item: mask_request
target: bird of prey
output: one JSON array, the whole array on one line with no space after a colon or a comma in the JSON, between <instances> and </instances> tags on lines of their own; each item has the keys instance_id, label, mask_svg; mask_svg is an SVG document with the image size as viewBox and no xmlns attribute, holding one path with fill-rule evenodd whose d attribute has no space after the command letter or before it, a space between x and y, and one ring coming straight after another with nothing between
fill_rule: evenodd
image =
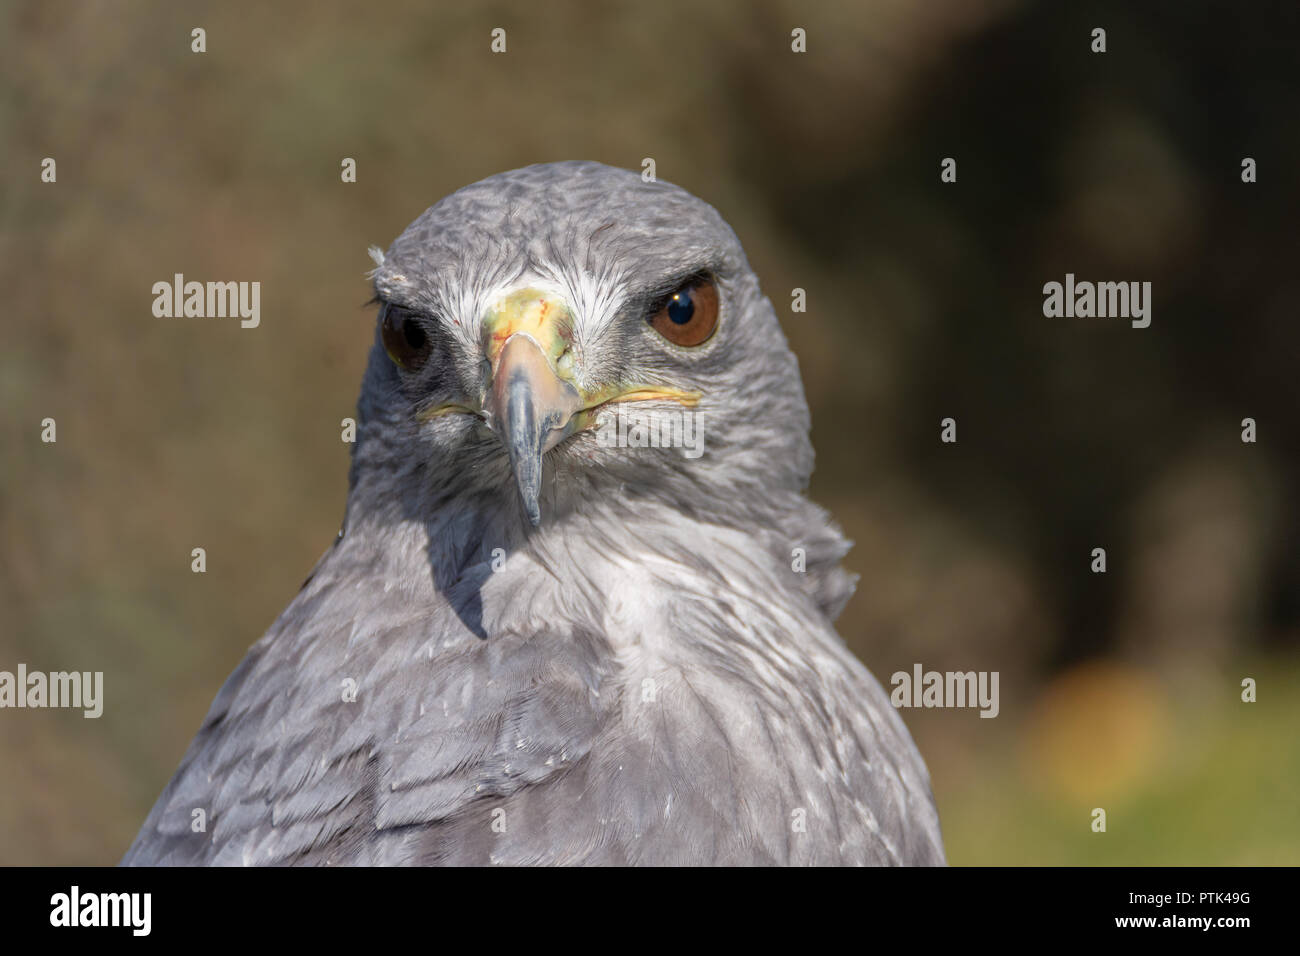
<instances>
[{"instance_id":1,"label":"bird of prey","mask_svg":"<svg viewBox=\"0 0 1300 956\"><path fill-rule=\"evenodd\" d=\"M448 196L418 217L384 253L372 249L379 317L360 396L344 527L292 602L229 678L124 860L125 864L647 864L943 864L944 854L926 766L884 691L833 630L855 582L838 564L850 546L826 513L803 495L813 466L809 416L796 361L735 235L714 208L678 187L592 162L561 162L500 173Z\"/></svg>"}]
</instances>

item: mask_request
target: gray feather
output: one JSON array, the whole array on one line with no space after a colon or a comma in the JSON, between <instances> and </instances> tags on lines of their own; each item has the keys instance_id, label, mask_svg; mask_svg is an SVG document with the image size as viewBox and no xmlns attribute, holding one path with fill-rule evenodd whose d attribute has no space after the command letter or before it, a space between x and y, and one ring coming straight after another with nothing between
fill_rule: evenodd
<instances>
[{"instance_id":1,"label":"gray feather","mask_svg":"<svg viewBox=\"0 0 1300 956\"><path fill-rule=\"evenodd\" d=\"M345 531L293 601L222 687L203 725L123 861L127 864L937 864L944 854L925 765L884 692L836 635L832 622L852 592L853 579L838 566L849 545L823 512L803 496L812 465L808 415L796 362L733 234L712 208L677 188L588 162L518 169L467 188L427 211L375 262L379 295L438 318L445 347L422 376L399 373L376 343L362 390ZM432 401L482 389L478 317L495 291L524 277L553 282L573 305L584 386L627 376L701 391L708 452L691 461L674 449L607 449L579 432L544 456L542 524L532 528L513 491L509 462L496 436L469 415L423 420L416 413ZM725 305L715 342L690 355L659 346L642 319L646 294L701 262L715 271ZM807 552L806 573L791 570L793 548ZM202 810L207 828L194 832L194 810Z\"/></svg>"}]
</instances>

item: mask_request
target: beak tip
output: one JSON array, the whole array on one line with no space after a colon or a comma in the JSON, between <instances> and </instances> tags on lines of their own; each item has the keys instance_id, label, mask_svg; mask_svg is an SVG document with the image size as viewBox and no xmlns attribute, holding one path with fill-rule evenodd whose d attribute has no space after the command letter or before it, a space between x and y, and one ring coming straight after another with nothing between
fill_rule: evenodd
<instances>
[{"instance_id":1,"label":"beak tip","mask_svg":"<svg viewBox=\"0 0 1300 956\"><path fill-rule=\"evenodd\" d=\"M529 522L534 527L539 527L541 518L539 503L535 497L534 499L524 501L524 506Z\"/></svg>"}]
</instances>

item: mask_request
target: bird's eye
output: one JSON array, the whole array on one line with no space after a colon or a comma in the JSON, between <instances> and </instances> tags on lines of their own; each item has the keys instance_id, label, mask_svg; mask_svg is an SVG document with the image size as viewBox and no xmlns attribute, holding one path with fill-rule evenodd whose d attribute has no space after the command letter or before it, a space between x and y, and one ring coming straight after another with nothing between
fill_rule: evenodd
<instances>
[{"instance_id":1,"label":"bird's eye","mask_svg":"<svg viewBox=\"0 0 1300 956\"><path fill-rule=\"evenodd\" d=\"M380 333L386 352L396 365L409 371L417 370L427 359L430 351L430 343L416 313L401 306L385 304L380 322Z\"/></svg>"},{"instance_id":2,"label":"bird's eye","mask_svg":"<svg viewBox=\"0 0 1300 956\"><path fill-rule=\"evenodd\" d=\"M711 337L717 325L719 306L717 289L713 282L706 278L697 278L686 283L668 297L648 319L650 325L662 336L675 345L689 347L701 345Z\"/></svg>"}]
</instances>

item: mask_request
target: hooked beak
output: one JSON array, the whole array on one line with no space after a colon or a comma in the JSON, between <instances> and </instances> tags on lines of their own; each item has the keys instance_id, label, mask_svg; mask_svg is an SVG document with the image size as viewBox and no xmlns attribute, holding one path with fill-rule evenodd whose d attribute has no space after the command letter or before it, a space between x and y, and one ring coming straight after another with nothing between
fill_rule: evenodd
<instances>
[{"instance_id":1,"label":"hooked beak","mask_svg":"<svg viewBox=\"0 0 1300 956\"><path fill-rule=\"evenodd\" d=\"M565 303L546 293L530 288L511 293L488 313L483 324L488 338L486 353L492 368L489 408L492 427L500 434L508 453L525 511L534 527L540 523L540 495L543 455L578 428L577 415L585 405L570 373L569 349L572 339L572 320Z\"/></svg>"},{"instance_id":2,"label":"hooked beak","mask_svg":"<svg viewBox=\"0 0 1300 956\"><path fill-rule=\"evenodd\" d=\"M542 456L576 429L576 416L583 404L578 391L571 383L561 380L551 368L539 346L525 333L517 333L506 342L501 352L499 366L492 382L492 405L494 425L504 439L525 510L533 526L540 524L540 496Z\"/></svg>"},{"instance_id":3,"label":"hooked beak","mask_svg":"<svg viewBox=\"0 0 1300 956\"><path fill-rule=\"evenodd\" d=\"M693 407L701 395L667 387L647 386L602 389L590 394L581 389L575 379L573 354L573 317L563 299L535 288L526 288L510 293L488 310L484 317L485 353L491 368L491 383L485 402L490 427L499 434L506 447L525 512L533 526L541 524L540 499L543 455L576 431L592 426L602 405L620 401L673 401Z\"/></svg>"}]
</instances>

